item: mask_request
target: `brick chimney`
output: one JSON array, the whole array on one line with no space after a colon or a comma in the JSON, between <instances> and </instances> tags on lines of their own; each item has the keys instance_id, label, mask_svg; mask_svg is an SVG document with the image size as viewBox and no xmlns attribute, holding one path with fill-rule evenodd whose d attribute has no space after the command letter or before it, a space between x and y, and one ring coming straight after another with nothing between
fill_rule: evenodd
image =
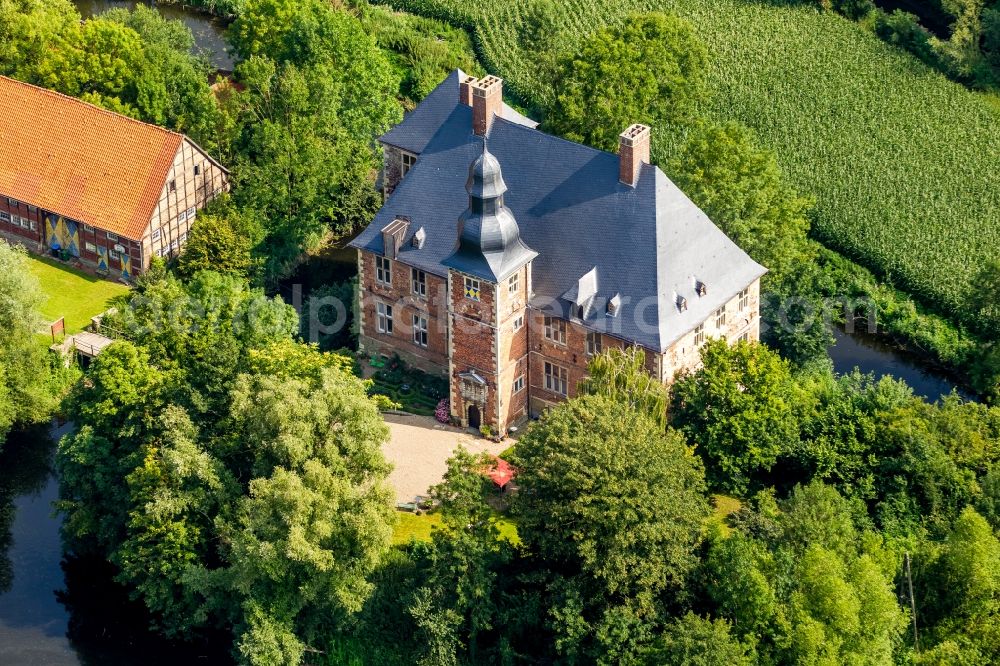
<instances>
[{"instance_id":1,"label":"brick chimney","mask_svg":"<svg viewBox=\"0 0 1000 666\"><path fill-rule=\"evenodd\" d=\"M470 107L473 106L472 95L472 86L477 82L476 78L470 75L466 75L460 82L460 103Z\"/></svg>"},{"instance_id":2,"label":"brick chimney","mask_svg":"<svg viewBox=\"0 0 1000 666\"><path fill-rule=\"evenodd\" d=\"M501 113L502 97L502 79L489 75L470 85L472 94L473 120L473 130L477 136L485 136L490 128L494 116Z\"/></svg>"},{"instance_id":3,"label":"brick chimney","mask_svg":"<svg viewBox=\"0 0 1000 666\"><path fill-rule=\"evenodd\" d=\"M640 124L633 124L620 134L619 155L619 178L622 183L632 186L636 185L642 164L650 162L650 127Z\"/></svg>"}]
</instances>

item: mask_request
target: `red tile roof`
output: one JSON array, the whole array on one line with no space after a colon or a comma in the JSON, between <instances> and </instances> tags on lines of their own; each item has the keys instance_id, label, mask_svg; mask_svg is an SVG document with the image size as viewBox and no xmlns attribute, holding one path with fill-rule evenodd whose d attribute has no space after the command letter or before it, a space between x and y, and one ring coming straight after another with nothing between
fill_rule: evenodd
<instances>
[{"instance_id":1,"label":"red tile roof","mask_svg":"<svg viewBox=\"0 0 1000 666\"><path fill-rule=\"evenodd\" d=\"M114 113L65 95L0 76L0 194L135 240L141 238L163 189L167 174L184 136L179 134Z\"/></svg>"}]
</instances>

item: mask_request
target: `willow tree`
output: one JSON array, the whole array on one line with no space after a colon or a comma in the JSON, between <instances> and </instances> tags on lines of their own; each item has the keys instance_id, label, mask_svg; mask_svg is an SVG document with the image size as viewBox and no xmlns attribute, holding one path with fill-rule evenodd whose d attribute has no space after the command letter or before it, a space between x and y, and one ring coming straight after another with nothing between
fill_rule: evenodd
<instances>
[{"instance_id":1,"label":"willow tree","mask_svg":"<svg viewBox=\"0 0 1000 666\"><path fill-rule=\"evenodd\" d=\"M645 352L637 347L626 349L614 348L594 357L588 365L588 376L578 384L578 393L582 395L603 395L627 406L632 410L646 414L661 428L666 428L669 393L663 384L645 370Z\"/></svg>"}]
</instances>

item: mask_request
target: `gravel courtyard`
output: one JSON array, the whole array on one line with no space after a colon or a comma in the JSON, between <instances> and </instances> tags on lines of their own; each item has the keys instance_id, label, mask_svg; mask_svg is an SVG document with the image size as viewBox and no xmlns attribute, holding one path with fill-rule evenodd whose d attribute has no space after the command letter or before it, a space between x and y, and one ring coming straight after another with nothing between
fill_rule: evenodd
<instances>
[{"instance_id":1,"label":"gravel courtyard","mask_svg":"<svg viewBox=\"0 0 1000 666\"><path fill-rule=\"evenodd\" d=\"M409 502L417 495L426 495L429 488L441 481L446 470L446 461L460 444L473 453L487 452L497 455L512 444L511 440L495 443L465 430L440 424L432 417L416 416L386 415L385 420L391 431L390 441L382 447L386 457L395 467L388 479L395 489L398 502Z\"/></svg>"}]
</instances>

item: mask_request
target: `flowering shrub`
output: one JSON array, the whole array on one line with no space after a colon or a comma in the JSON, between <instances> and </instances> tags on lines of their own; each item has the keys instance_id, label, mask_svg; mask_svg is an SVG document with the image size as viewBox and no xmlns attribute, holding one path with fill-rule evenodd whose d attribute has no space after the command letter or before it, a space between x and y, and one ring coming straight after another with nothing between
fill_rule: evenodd
<instances>
[{"instance_id":1,"label":"flowering shrub","mask_svg":"<svg viewBox=\"0 0 1000 666\"><path fill-rule=\"evenodd\" d=\"M439 402L435 410L435 418L442 423L448 423L450 419L450 405L448 399L441 399Z\"/></svg>"}]
</instances>

